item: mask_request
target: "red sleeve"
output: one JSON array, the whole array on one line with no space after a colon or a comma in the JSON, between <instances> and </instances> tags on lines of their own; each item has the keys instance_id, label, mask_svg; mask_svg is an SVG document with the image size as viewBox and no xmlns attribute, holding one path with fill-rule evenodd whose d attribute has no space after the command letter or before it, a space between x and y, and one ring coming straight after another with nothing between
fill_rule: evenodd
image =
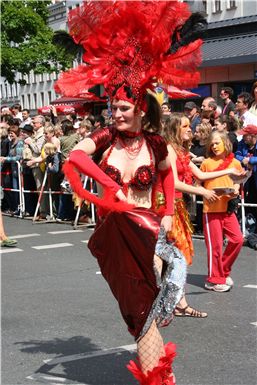
<instances>
[{"instance_id":1,"label":"red sleeve","mask_svg":"<svg viewBox=\"0 0 257 385\"><path fill-rule=\"evenodd\" d=\"M101 128L97 129L90 134L89 138L91 138L94 142L96 146L96 152L100 149L108 147L110 142L113 140L113 137L115 133L115 131L113 127L104 127L106 128Z\"/></svg>"}]
</instances>

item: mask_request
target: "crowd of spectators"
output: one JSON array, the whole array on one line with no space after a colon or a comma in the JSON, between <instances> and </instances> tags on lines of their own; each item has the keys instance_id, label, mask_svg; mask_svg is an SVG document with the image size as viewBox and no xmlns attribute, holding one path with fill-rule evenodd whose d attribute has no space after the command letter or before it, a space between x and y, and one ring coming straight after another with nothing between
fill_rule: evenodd
<instances>
[{"instance_id":1,"label":"crowd of spectators","mask_svg":"<svg viewBox=\"0 0 257 385\"><path fill-rule=\"evenodd\" d=\"M93 115L88 110L83 117L76 114L58 115L54 106L51 107L51 115L47 116L39 115L32 116L27 108L22 109L18 103L9 108L2 106L0 127L1 143L1 185L6 189L2 203L2 211L14 215L19 215L19 186L17 160L21 165L24 189L35 193L25 193L25 216L33 216L37 205L38 193L41 189L45 173L46 171L48 176L45 190L51 190L60 194L53 194L53 209L56 220L65 221L72 221L77 213L73 205L78 203L72 194L62 194L61 191L69 191L62 170L62 165L75 145L96 129L111 124L111 118L108 110L104 107L99 115ZM201 108L193 101L187 101L184 105L184 115L189 118L192 132L192 144L190 150L191 159L199 168L206 155L206 143L210 133L214 130L227 133L232 144L235 157L239 160L245 169L251 170L251 175L244 184L244 197L246 203L257 204L257 81L252 86L252 93L243 92L235 97L232 88L228 87L221 88L219 97L223 104L218 106L217 100L210 96L202 100ZM252 233L257 233L257 207L246 207L247 232ZM46 220L49 215L49 198L47 194L43 194L40 203L40 211L37 219ZM172 106L166 102L161 105L163 125L172 114ZM201 205L197 205L195 213L196 232L202 232L201 215ZM87 206L82 214L85 221L90 220Z\"/></svg>"}]
</instances>

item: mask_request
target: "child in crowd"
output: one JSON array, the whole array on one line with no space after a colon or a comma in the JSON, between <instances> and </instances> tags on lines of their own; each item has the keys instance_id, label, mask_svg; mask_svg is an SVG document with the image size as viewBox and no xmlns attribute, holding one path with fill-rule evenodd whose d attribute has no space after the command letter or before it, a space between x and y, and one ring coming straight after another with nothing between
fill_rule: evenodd
<instances>
[{"instance_id":1,"label":"child in crowd","mask_svg":"<svg viewBox=\"0 0 257 385\"><path fill-rule=\"evenodd\" d=\"M208 267L208 276L205 285L205 289L217 292L227 292L233 287L233 281L230 276L232 267L240 251L243 244L243 239L239 224L236 215L230 208L230 200L238 196L239 192L239 184L235 184L228 174L204 181L204 187L209 190L214 190L216 194L220 195L219 200L211 201L203 198L203 222L205 241L207 247ZM205 172L211 172L236 168L239 172L243 172L240 162L234 158L232 151L232 145L226 133L214 131L210 136L207 143L207 152L208 158L204 160L201 166L201 170ZM223 252L223 239L224 235L228 240L228 244Z\"/></svg>"}]
</instances>

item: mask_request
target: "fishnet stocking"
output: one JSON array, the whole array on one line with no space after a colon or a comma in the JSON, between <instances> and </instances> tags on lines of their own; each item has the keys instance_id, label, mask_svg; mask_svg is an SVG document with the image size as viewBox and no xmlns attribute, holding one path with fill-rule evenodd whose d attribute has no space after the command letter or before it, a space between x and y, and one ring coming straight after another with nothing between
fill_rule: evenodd
<instances>
[{"instance_id":1,"label":"fishnet stocking","mask_svg":"<svg viewBox=\"0 0 257 385\"><path fill-rule=\"evenodd\" d=\"M145 373L150 370L151 370L158 365L160 357L161 357L165 354L163 340L158 329L155 321L153 321L150 327L145 335L138 341L137 345L138 355L140 362L142 371ZM163 263L160 257L156 255L154 257L154 264L156 269L161 277Z\"/></svg>"},{"instance_id":2,"label":"fishnet stocking","mask_svg":"<svg viewBox=\"0 0 257 385\"><path fill-rule=\"evenodd\" d=\"M137 346L138 355L141 367L142 372L145 373L151 370L158 365L160 357L165 354L163 341L155 321L153 321L150 327L145 335L138 341Z\"/></svg>"}]
</instances>

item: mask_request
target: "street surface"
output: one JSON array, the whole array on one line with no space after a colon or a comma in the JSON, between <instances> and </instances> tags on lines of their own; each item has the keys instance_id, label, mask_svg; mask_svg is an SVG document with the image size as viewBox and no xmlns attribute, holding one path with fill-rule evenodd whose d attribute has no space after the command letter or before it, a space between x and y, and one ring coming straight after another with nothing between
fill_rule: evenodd
<instances>
[{"instance_id":1,"label":"street surface","mask_svg":"<svg viewBox=\"0 0 257 385\"><path fill-rule=\"evenodd\" d=\"M17 249L2 248L2 385L35 384L134 385L136 382L126 368L126 364L135 356L133 339L129 334L119 312L118 306L100 273L97 263L88 251L86 243L93 231L84 227L74 231L70 224L41 223L33 224L28 220L4 217L6 232L18 240ZM257 252L244 246L234 266L232 277L236 285L229 293L215 293L204 290L203 285L207 268L204 241L195 239L195 260L188 273L187 298L190 304L209 313L208 319L180 318L176 317L172 324L161 330L165 342L172 341L177 344L178 355L174 363L174 371L177 378L177 385L257 385L256 364L256 336L257 326L256 297L257 293L256 270Z\"/></svg>"}]
</instances>

